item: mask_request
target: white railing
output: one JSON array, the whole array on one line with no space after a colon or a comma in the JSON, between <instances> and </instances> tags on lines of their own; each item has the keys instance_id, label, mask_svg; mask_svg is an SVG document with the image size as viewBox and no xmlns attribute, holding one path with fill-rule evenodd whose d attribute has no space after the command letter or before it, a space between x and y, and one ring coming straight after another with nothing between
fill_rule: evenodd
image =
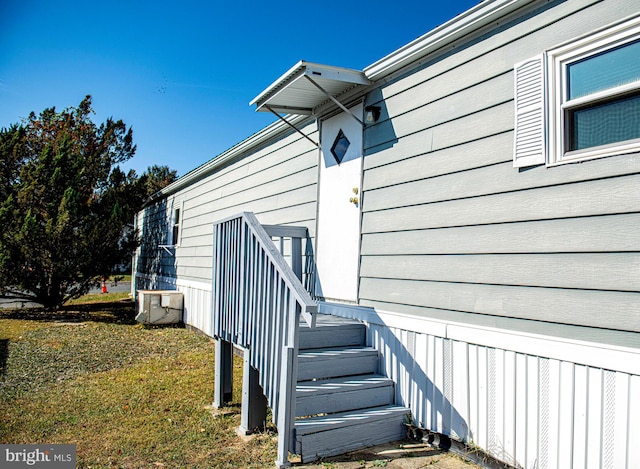
<instances>
[{"instance_id":1,"label":"white railing","mask_svg":"<svg viewBox=\"0 0 640 469\"><path fill-rule=\"evenodd\" d=\"M257 370L259 383L270 406L279 433L277 466L288 466L288 450L294 448L295 392L297 377L298 335L300 314L311 327L315 326L317 306L300 281L302 267L301 238L306 236L306 229L286 226L272 227L263 227L252 213L245 212L238 215L215 223L213 231L213 333L216 338L238 345L248 352L251 366ZM291 267L287 262L272 240L272 236L292 239Z\"/></svg>"}]
</instances>

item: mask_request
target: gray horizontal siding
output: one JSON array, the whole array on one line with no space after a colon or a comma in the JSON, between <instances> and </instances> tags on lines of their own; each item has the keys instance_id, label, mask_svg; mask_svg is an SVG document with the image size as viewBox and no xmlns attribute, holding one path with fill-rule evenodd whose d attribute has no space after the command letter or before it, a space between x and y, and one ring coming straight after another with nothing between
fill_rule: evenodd
<instances>
[{"instance_id":1,"label":"gray horizontal siding","mask_svg":"<svg viewBox=\"0 0 640 469\"><path fill-rule=\"evenodd\" d=\"M364 181L364 191L370 191L374 189L422 180L445 174L455 173L473 168L487 166L511 161L510 156L494 150L498 148L508 148L512 143L513 136L511 130L500 133L477 140L438 150L431 150L386 164L367 168L367 176ZM414 147L421 147L419 137L415 139L402 139L403 145L406 140L415 140ZM386 153L393 156L398 150L394 148ZM364 161L369 163L369 155ZM378 153L374 153L371 157L380 155Z\"/></svg>"},{"instance_id":2,"label":"gray horizontal siding","mask_svg":"<svg viewBox=\"0 0 640 469\"><path fill-rule=\"evenodd\" d=\"M265 197L261 194L272 194L282 190L282 180L305 172L314 167L314 163L317 159L317 154L311 151L285 162L279 163L275 166L264 169L242 168L244 171L239 170L215 179L216 184L212 187L201 186L198 190L189 191L184 194L190 201L192 206L201 207L215 199L219 205L230 204L223 199L233 198L233 204L241 204L247 201ZM251 169L258 172L247 172ZM236 178L230 180L231 175Z\"/></svg>"},{"instance_id":3,"label":"gray horizontal siding","mask_svg":"<svg viewBox=\"0 0 640 469\"><path fill-rule=\"evenodd\" d=\"M434 83L427 83L412 89L408 95L399 95L385 100L386 113L393 113L393 125L395 136L401 138L433 128L442 129L441 124L475 114L494 107L513 98L513 79L511 73L504 71L499 75L469 88L459 90L456 94L449 95L407 110L407 106L415 106L415 102L407 102L404 98L409 95L427 97L434 96ZM449 133L435 130L432 137L435 145L441 148L446 147L451 142ZM482 132L481 136L486 136L486 124L493 123L484 121L480 118L474 126L471 121L464 124L476 133ZM381 137L375 132L385 126L374 126L368 133L365 142L366 147L372 146ZM470 133L467 137L471 141L475 133ZM508 113L500 117L508 117L513 114ZM459 136L454 143L460 143Z\"/></svg>"},{"instance_id":4,"label":"gray horizontal siding","mask_svg":"<svg viewBox=\"0 0 640 469\"><path fill-rule=\"evenodd\" d=\"M396 232L372 233L363 235L362 247L361 251L363 256L376 255L392 255L512 253L615 252L638 252L639 239L640 213L632 214L524 222L416 230Z\"/></svg>"},{"instance_id":5,"label":"gray horizontal siding","mask_svg":"<svg viewBox=\"0 0 640 469\"><path fill-rule=\"evenodd\" d=\"M307 140L294 132L252 153L248 154L221 168L170 197L168 201L161 201L154 207L146 209L150 213L160 210L162 205L171 201L182 205L180 246L175 249L175 258L169 259L173 268L170 276L186 280L208 283L211 279L212 255L212 223L244 211L254 212L263 224L307 226L313 236L315 228L318 152ZM317 138L316 125L311 123L303 131ZM158 227L158 223L149 219L150 225Z\"/></svg>"},{"instance_id":6,"label":"gray horizontal siding","mask_svg":"<svg viewBox=\"0 0 640 469\"><path fill-rule=\"evenodd\" d=\"M640 180L636 174L614 179L599 180L567 185L496 194L401 207L366 213L363 219L363 233L445 227L505 223L510 222L592 216L607 214L632 213L637 212L640 207ZM518 173L514 170L514 177L518 178ZM501 189L497 184L496 191ZM367 204L366 196L363 203Z\"/></svg>"},{"instance_id":7,"label":"gray horizontal siding","mask_svg":"<svg viewBox=\"0 0 640 469\"><path fill-rule=\"evenodd\" d=\"M640 229L640 155L627 155L550 168L536 167L522 172L512 167L513 128L513 64L635 12L637 7L621 0L558 2L513 25L421 65L411 73L397 76L366 100L383 106L382 120L365 130L360 298L362 304L414 315L475 321L487 325L510 320L510 327L532 330L531 320L549 323L576 325L580 327L640 332Z\"/></svg>"},{"instance_id":8,"label":"gray horizontal siding","mask_svg":"<svg viewBox=\"0 0 640 469\"><path fill-rule=\"evenodd\" d=\"M140 246L137 251L135 267L139 273L154 273L157 275L165 277L171 277L175 275L175 270L174 257L167 251L159 247L161 245L166 245L171 242L169 230L169 215L171 211L171 206L167 206L167 201L161 201L143 210L138 216L138 223L140 239Z\"/></svg>"},{"instance_id":9,"label":"gray horizontal siding","mask_svg":"<svg viewBox=\"0 0 640 469\"><path fill-rule=\"evenodd\" d=\"M569 338L573 340L583 340L597 343L640 348L640 335L636 332L602 329L590 327L538 321L527 321L520 319L501 316L494 316L449 310L443 310L432 308L426 308L422 306L400 305L394 302L371 301L365 300L363 304L384 311L394 311L413 316L427 316L434 319L449 322L457 322L472 326L479 326L496 328L536 334L565 338Z\"/></svg>"},{"instance_id":10,"label":"gray horizontal siding","mask_svg":"<svg viewBox=\"0 0 640 469\"><path fill-rule=\"evenodd\" d=\"M375 133L382 129L380 138L384 139L388 131L382 127L374 127L365 131L365 143L370 144L365 150L364 170L375 164L374 159L380 155L387 164L395 159L403 159L410 156L419 155L459 145L490 136L513 130L514 115L512 102L506 102L483 110L475 114L464 116L457 119L405 135L395 121L390 121L397 141L388 150L388 141L383 141L377 144ZM420 99L420 96L412 96L411 99Z\"/></svg>"},{"instance_id":11,"label":"gray horizontal siding","mask_svg":"<svg viewBox=\"0 0 640 469\"><path fill-rule=\"evenodd\" d=\"M251 206L252 211L263 215L263 219L275 219L270 212L277 212L275 216L276 224L281 221L282 212L286 210L289 218L298 218L292 214L302 208L305 217L308 209L308 204L313 204L316 197L317 190L312 178L317 173L311 168L303 178L293 178L286 182L292 189L288 191L281 192L270 195L264 187L265 192L255 191L250 191L256 197L252 198L239 197L214 200L193 207L192 213L186 210L183 228L183 246L187 247L201 245L201 237L211 236L211 223L222 218L244 211L246 207ZM281 181L272 184L279 187L273 190L281 191L280 185L286 181ZM300 188L295 188L297 184L305 184ZM240 199L240 203L235 202Z\"/></svg>"},{"instance_id":12,"label":"gray horizontal siding","mask_svg":"<svg viewBox=\"0 0 640 469\"><path fill-rule=\"evenodd\" d=\"M514 64L540 53L544 50L588 33L609 23L637 12L637 5L623 0L616 0L603 2L598 0L572 0L572 2L558 2L547 11L531 17L512 27L487 37L440 60L429 61L423 67L384 86L381 93L371 94L368 104L376 103L384 95L382 118L378 125L368 128L364 139L370 155L364 160L366 169L424 153L424 146L410 145L401 140L406 136L402 128L396 128L396 116L401 115L408 122L415 109L423 109L428 105L447 98L451 102L468 88L477 87L484 82L506 74L511 74ZM386 133L382 131L387 115L394 118L395 137L402 139L395 145L403 145L403 151L377 151L374 146L384 146ZM464 116L466 108L474 104L462 100L451 108ZM462 132L457 143L474 140ZM486 100L486 93L482 96L478 93L473 99ZM512 93L512 86L501 91ZM501 117L497 112L492 119ZM450 115L443 122L454 117ZM501 99L495 99L496 105ZM375 135L379 131L384 135Z\"/></svg>"},{"instance_id":13,"label":"gray horizontal siding","mask_svg":"<svg viewBox=\"0 0 640 469\"><path fill-rule=\"evenodd\" d=\"M391 184L375 189L368 190L366 194L367 209L371 211L380 210L398 206L396 200L404 200L409 205L425 204L437 202L496 194L498 189L501 193L515 192L583 182L605 180L604 185L608 186L608 178L630 175L636 168L640 169L640 155L634 154L606 159L594 160L585 165L564 165L550 169L538 167L519 173L513 168L511 161L496 165L483 166L460 172L439 174L417 180L410 180L400 184ZM419 166L431 166L432 160L427 156Z\"/></svg>"},{"instance_id":14,"label":"gray horizontal siding","mask_svg":"<svg viewBox=\"0 0 640 469\"><path fill-rule=\"evenodd\" d=\"M497 316L573 324L602 328L612 328L640 332L640 304L637 293L552 288L548 288L425 281L394 280L375 278L362 278L361 283L361 290L363 298L370 298L389 303L401 302L413 306L428 305L432 308Z\"/></svg>"},{"instance_id":15,"label":"gray horizontal siding","mask_svg":"<svg viewBox=\"0 0 640 469\"><path fill-rule=\"evenodd\" d=\"M400 280L413 280L458 283L488 284L514 286L527 286L534 285L542 287L636 292L640 284L640 253L598 253L554 254L546 254L502 254L413 256L409 255L389 256L364 256L361 268L361 276Z\"/></svg>"},{"instance_id":16,"label":"gray horizontal siding","mask_svg":"<svg viewBox=\"0 0 640 469\"><path fill-rule=\"evenodd\" d=\"M301 172L291 174L287 177L274 180L269 180L253 187L230 195L222 195L216 198L199 197L195 199L187 199L190 209L185 211L185 221L187 227L202 223L198 218L206 217L210 215L217 216L221 213L236 210L251 204L256 212L264 212L299 205L313 199L317 191L314 190L317 177L317 171L316 167L310 167Z\"/></svg>"}]
</instances>

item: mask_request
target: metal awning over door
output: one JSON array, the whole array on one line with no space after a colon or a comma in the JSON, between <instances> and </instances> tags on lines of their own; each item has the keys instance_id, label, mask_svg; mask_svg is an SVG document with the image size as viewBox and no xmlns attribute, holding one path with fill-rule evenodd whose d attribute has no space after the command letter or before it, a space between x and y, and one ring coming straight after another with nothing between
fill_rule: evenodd
<instances>
[{"instance_id":1,"label":"metal awning over door","mask_svg":"<svg viewBox=\"0 0 640 469\"><path fill-rule=\"evenodd\" d=\"M316 146L320 146L281 115L282 114L307 115L316 115L316 110L322 105L331 101L362 124L361 119L350 112L339 100L338 96L356 87L369 85L373 83L361 71L300 61L251 101L250 105L256 105L256 112L271 112L284 122L302 135Z\"/></svg>"},{"instance_id":2,"label":"metal awning over door","mask_svg":"<svg viewBox=\"0 0 640 469\"><path fill-rule=\"evenodd\" d=\"M313 115L316 108L330 100L334 99L341 94L357 86L372 84L361 71L300 61L251 101L250 105L256 105L256 111L261 112L267 111L277 113L290 114Z\"/></svg>"}]
</instances>

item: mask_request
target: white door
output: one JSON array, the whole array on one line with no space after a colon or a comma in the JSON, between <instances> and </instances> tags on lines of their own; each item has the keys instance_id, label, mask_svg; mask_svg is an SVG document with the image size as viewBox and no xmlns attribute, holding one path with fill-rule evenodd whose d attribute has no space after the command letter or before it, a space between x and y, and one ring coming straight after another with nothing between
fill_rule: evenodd
<instances>
[{"instance_id":1,"label":"white door","mask_svg":"<svg viewBox=\"0 0 640 469\"><path fill-rule=\"evenodd\" d=\"M360 236L360 209L362 161L362 125L350 115L344 112L321 122L321 151L316 249L316 294L324 299L351 302L357 301ZM363 108L361 104L350 109L352 113L362 119Z\"/></svg>"}]
</instances>

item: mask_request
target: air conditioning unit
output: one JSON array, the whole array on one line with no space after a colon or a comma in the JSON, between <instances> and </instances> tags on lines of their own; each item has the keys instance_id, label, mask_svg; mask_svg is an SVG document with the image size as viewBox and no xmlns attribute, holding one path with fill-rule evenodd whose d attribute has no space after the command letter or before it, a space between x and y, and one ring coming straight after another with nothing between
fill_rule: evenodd
<instances>
[{"instance_id":1,"label":"air conditioning unit","mask_svg":"<svg viewBox=\"0 0 640 469\"><path fill-rule=\"evenodd\" d=\"M144 324L154 324L154 325L179 323L182 319L183 311L183 296L182 292L171 290L138 290L138 313L135 320Z\"/></svg>"}]
</instances>

